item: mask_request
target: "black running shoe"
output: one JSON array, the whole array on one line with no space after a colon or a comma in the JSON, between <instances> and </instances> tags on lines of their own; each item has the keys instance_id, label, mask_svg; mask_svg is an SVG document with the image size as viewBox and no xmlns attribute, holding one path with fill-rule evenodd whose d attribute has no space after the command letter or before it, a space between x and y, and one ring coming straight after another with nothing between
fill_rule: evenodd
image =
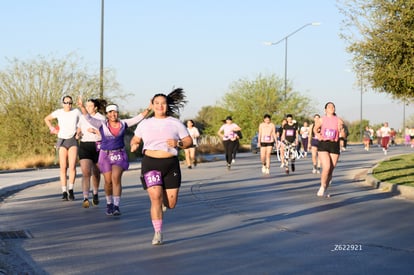
<instances>
[{"instance_id":1,"label":"black running shoe","mask_svg":"<svg viewBox=\"0 0 414 275\"><path fill-rule=\"evenodd\" d=\"M112 216L113 214L113 210L114 206L111 202L111 204L107 204L106 210L105 214L109 216Z\"/></svg>"},{"instance_id":2,"label":"black running shoe","mask_svg":"<svg viewBox=\"0 0 414 275\"><path fill-rule=\"evenodd\" d=\"M113 209L113 216L120 216L121 214L121 212L119 206L114 206Z\"/></svg>"},{"instance_id":3,"label":"black running shoe","mask_svg":"<svg viewBox=\"0 0 414 275\"><path fill-rule=\"evenodd\" d=\"M75 199L74 193L72 188L70 191L69 189L69 200L74 201Z\"/></svg>"},{"instance_id":4,"label":"black running shoe","mask_svg":"<svg viewBox=\"0 0 414 275\"><path fill-rule=\"evenodd\" d=\"M68 193L67 192L63 192L62 196L62 200L64 201L68 201Z\"/></svg>"},{"instance_id":5,"label":"black running shoe","mask_svg":"<svg viewBox=\"0 0 414 275\"><path fill-rule=\"evenodd\" d=\"M292 162L291 167L292 172L296 171L295 170L295 164L293 163Z\"/></svg>"},{"instance_id":6,"label":"black running shoe","mask_svg":"<svg viewBox=\"0 0 414 275\"><path fill-rule=\"evenodd\" d=\"M93 197L92 203L95 207L96 206L99 204L99 199L98 194L94 194Z\"/></svg>"}]
</instances>

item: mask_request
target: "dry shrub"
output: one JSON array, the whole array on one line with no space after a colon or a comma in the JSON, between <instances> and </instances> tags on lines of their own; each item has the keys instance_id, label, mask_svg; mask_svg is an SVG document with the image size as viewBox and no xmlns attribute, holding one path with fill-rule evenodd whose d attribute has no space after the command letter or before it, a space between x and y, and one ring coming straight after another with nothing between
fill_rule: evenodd
<instances>
[{"instance_id":1,"label":"dry shrub","mask_svg":"<svg viewBox=\"0 0 414 275\"><path fill-rule=\"evenodd\" d=\"M197 147L197 152L200 154L213 154L224 153L224 148L222 144L221 143L217 145L211 144L202 144Z\"/></svg>"},{"instance_id":2,"label":"dry shrub","mask_svg":"<svg viewBox=\"0 0 414 275\"><path fill-rule=\"evenodd\" d=\"M48 167L52 166L56 164L56 157L53 155L38 155L34 156L25 156L24 158L20 158L12 161L1 161L0 164L0 170L12 170L30 168L39 168Z\"/></svg>"}]
</instances>

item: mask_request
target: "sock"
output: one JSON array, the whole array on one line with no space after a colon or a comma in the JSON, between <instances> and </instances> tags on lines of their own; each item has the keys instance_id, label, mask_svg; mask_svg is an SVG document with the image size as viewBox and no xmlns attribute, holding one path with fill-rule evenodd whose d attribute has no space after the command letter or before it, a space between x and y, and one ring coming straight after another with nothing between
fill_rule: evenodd
<instances>
[{"instance_id":1,"label":"sock","mask_svg":"<svg viewBox=\"0 0 414 275\"><path fill-rule=\"evenodd\" d=\"M88 199L89 195L89 192L83 192L83 195L84 199Z\"/></svg>"},{"instance_id":2,"label":"sock","mask_svg":"<svg viewBox=\"0 0 414 275\"><path fill-rule=\"evenodd\" d=\"M106 196L106 198L107 204L111 204L112 202L112 196L110 195L108 196Z\"/></svg>"},{"instance_id":3,"label":"sock","mask_svg":"<svg viewBox=\"0 0 414 275\"><path fill-rule=\"evenodd\" d=\"M67 192L67 187L66 186L62 186L62 192Z\"/></svg>"},{"instance_id":4,"label":"sock","mask_svg":"<svg viewBox=\"0 0 414 275\"><path fill-rule=\"evenodd\" d=\"M152 220L153 227L155 232L161 232L162 230L162 220Z\"/></svg>"},{"instance_id":5,"label":"sock","mask_svg":"<svg viewBox=\"0 0 414 275\"><path fill-rule=\"evenodd\" d=\"M117 206L119 206L120 202L120 196L113 196L114 205Z\"/></svg>"},{"instance_id":6,"label":"sock","mask_svg":"<svg viewBox=\"0 0 414 275\"><path fill-rule=\"evenodd\" d=\"M69 185L69 190L73 190L74 186L74 184L72 183L70 184Z\"/></svg>"}]
</instances>

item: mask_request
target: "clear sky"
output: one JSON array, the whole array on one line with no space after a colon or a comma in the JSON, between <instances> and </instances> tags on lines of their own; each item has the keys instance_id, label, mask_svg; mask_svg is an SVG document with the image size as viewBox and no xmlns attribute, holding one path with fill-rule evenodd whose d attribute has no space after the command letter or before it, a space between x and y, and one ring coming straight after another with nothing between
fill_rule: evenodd
<instances>
[{"instance_id":1,"label":"clear sky","mask_svg":"<svg viewBox=\"0 0 414 275\"><path fill-rule=\"evenodd\" d=\"M131 112L146 107L150 99L155 93L168 92L174 87L182 87L186 90L189 103L182 113L182 118L193 118L202 106L213 105L228 91L231 84L240 79L255 79L259 74L266 75L274 73L283 78L284 74L285 47L284 43L272 46L264 46L263 41L279 41L303 25L313 22L320 22L321 26L308 26L288 38L288 78L295 90L314 99L318 103L316 107L322 115L324 103L332 100L336 105L338 115L349 121L360 120L360 89L357 85L355 75L350 69L351 56L345 51L345 42L339 38L341 16L338 11L335 0L210 0L206 1L182 0L105 0L104 66L114 69L123 90L135 94L122 107ZM100 40L101 0L3 0L0 7L0 30L2 38L0 45L0 70L8 64L5 58L32 59L39 55L59 57L75 52L93 69L99 72L100 60ZM386 95L369 91L363 94L363 118L375 123L388 121L391 127L401 128L404 114L402 103L394 102ZM408 119L414 112L412 105L405 107L405 115Z\"/></svg>"}]
</instances>

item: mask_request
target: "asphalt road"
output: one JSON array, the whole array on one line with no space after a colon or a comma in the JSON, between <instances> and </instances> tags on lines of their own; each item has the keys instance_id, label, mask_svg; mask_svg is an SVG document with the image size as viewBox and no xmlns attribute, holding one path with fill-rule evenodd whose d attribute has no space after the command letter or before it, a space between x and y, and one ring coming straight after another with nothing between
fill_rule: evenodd
<instances>
[{"instance_id":1,"label":"asphalt road","mask_svg":"<svg viewBox=\"0 0 414 275\"><path fill-rule=\"evenodd\" d=\"M124 174L120 217L107 217L104 213L104 196L101 190L101 205L87 209L81 207L80 179L75 188L77 200L70 202L62 202L59 183L54 181L29 187L4 199L0 206L0 231L24 232L27 238L2 240L15 257L14 272L32 274L414 274L414 201L375 189L363 183L364 175L379 160L404 152L409 149L402 147L392 147L386 157L379 148L374 148L368 153L359 148L351 147L341 155L330 191L331 197L322 199L315 196L319 186L319 176L311 173L311 162L309 158L298 160L296 172L286 176L274 159L270 176L262 176L259 155L248 153L239 154L230 172L226 170L224 161L202 163L190 171L182 165L183 181L176 210L167 210L164 221L164 246L151 246L153 231L149 215L149 200L139 183L139 167L134 167Z\"/></svg>"}]
</instances>

